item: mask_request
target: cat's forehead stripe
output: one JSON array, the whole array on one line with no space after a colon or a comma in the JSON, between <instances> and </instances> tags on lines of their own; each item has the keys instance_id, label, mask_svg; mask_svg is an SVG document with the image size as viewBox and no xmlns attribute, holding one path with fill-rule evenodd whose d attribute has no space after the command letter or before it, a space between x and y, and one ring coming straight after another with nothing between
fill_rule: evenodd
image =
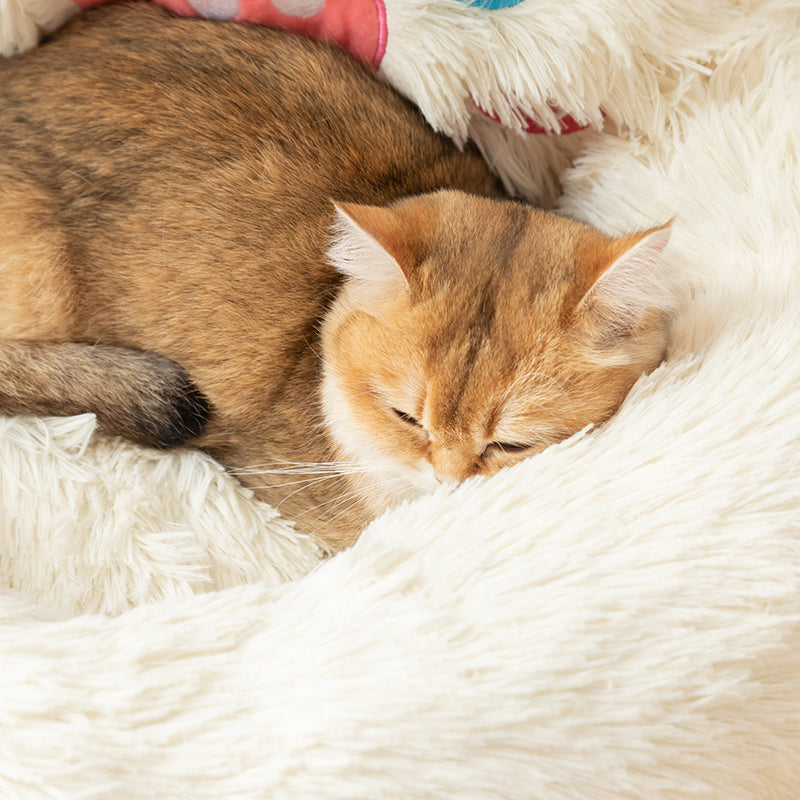
<instances>
[{"instance_id":1,"label":"cat's forehead stripe","mask_svg":"<svg viewBox=\"0 0 800 800\"><path fill-rule=\"evenodd\" d=\"M496 243L496 251L490 255L494 260L494 264L485 266L497 266L502 267L513 262L524 241L523 233L529 222L529 210L521 204L514 204L507 207L506 224L502 233Z\"/></svg>"},{"instance_id":2,"label":"cat's forehead stripe","mask_svg":"<svg viewBox=\"0 0 800 800\"><path fill-rule=\"evenodd\" d=\"M478 357L483 345L483 339L478 336L469 336L466 340L468 344L464 355L455 369L451 368L446 371L452 377L457 376L456 381L448 386L447 400L444 406L440 423L450 424L458 418L465 395L472 381L472 376Z\"/></svg>"}]
</instances>

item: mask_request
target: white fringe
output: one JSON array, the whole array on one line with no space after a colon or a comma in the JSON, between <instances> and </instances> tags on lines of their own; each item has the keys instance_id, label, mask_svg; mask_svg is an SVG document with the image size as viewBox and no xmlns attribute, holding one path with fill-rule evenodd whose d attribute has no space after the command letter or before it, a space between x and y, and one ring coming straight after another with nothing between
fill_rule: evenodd
<instances>
[{"instance_id":1,"label":"white fringe","mask_svg":"<svg viewBox=\"0 0 800 800\"><path fill-rule=\"evenodd\" d=\"M12 56L26 51L36 46L42 36L55 30L66 22L66 20L81 10L72 0L0 0L0 56Z\"/></svg>"},{"instance_id":2,"label":"white fringe","mask_svg":"<svg viewBox=\"0 0 800 800\"><path fill-rule=\"evenodd\" d=\"M561 176L560 210L619 235L676 217L667 255L681 305L667 363L638 383L614 419L495 476L401 507L373 523L354 548L304 574L317 557L308 551L267 547L277 522L201 455L151 453L90 436L75 422L13 420L0 430L0 574L3 586L21 589L52 612L0 594L0 796L4 798L315 800L497 800L642 800L796 800L800 794L800 239L800 62L797 3L752 1L727 5L717 2L548 2L524 2L515 11L534 14L530 35L553 40L553 74L572 76L563 93L630 113L630 128L585 136L586 151ZM476 41L452 31L451 54L418 41L431 63L468 63ZM652 52L652 87L634 53ZM464 88L457 78L452 105L460 115ZM122 615L68 618L86 608ZM596 53L605 53L616 74L597 67ZM408 10L427 17L423 2L407 0ZM565 27L563 8L583 23Z\"/></svg>"}]
</instances>

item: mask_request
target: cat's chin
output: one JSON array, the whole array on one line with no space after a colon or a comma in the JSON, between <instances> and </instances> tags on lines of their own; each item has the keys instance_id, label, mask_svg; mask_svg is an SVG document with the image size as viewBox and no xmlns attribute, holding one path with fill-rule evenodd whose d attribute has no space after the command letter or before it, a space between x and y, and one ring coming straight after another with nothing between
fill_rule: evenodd
<instances>
[{"instance_id":1,"label":"cat's chin","mask_svg":"<svg viewBox=\"0 0 800 800\"><path fill-rule=\"evenodd\" d=\"M429 477L424 470L416 470L406 465L399 465L395 470L388 469L374 470L367 467L369 471L361 475L354 481L364 501L376 515L402 503L416 500L442 487L433 475Z\"/></svg>"}]
</instances>

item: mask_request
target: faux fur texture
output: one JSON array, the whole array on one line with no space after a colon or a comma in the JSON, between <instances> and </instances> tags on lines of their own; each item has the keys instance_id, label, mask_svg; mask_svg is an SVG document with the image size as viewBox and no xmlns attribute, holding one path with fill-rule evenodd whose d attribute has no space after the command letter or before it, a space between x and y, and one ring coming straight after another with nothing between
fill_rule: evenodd
<instances>
[{"instance_id":1,"label":"faux fur texture","mask_svg":"<svg viewBox=\"0 0 800 800\"><path fill-rule=\"evenodd\" d=\"M668 361L636 386L615 419L488 479L406 505L374 522L354 547L310 571L320 552L199 454L157 454L91 435L91 420L3 421L0 439L0 563L4 585L20 591L0 596L0 798L226 799L457 798L461 800L744 799L800 797L800 36L800 8L790 2L523 3L504 15L437 0L449 46L427 44L427 18L418 18L420 52L449 58L454 75L480 69L512 96L523 75L552 75L533 90L563 106L568 98L610 114L606 132L578 134L585 151L562 177L561 209L616 234L677 218L666 256L683 300ZM487 25L522 36L520 47L486 52ZM421 55L405 79L411 85L425 69Z\"/></svg>"},{"instance_id":2,"label":"faux fur texture","mask_svg":"<svg viewBox=\"0 0 800 800\"><path fill-rule=\"evenodd\" d=\"M52 32L81 9L71 0L0 0L0 56L10 56L25 51L36 45L42 35Z\"/></svg>"}]
</instances>

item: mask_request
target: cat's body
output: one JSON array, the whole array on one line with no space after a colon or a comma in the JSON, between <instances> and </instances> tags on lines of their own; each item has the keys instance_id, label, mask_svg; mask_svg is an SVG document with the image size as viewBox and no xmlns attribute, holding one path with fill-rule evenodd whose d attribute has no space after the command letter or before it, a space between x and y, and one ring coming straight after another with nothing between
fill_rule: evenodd
<instances>
[{"instance_id":1,"label":"cat's body","mask_svg":"<svg viewBox=\"0 0 800 800\"><path fill-rule=\"evenodd\" d=\"M415 111L343 53L280 32L170 17L155 6L136 4L94 10L33 53L0 63L0 337L0 412L97 413L106 430L162 446L197 432L205 411L202 398L185 390L188 374L212 409L199 443L289 516L337 546L351 542L365 521L400 496L496 468L519 458L523 444L535 449L612 414L638 374L659 362L664 350L664 305L650 299L621 322L611 312L619 286L606 295L593 285L615 259L638 248L654 264L666 238L659 233L619 241L521 204L442 193L405 201L389 210L373 207L444 188L497 198L496 182L474 152L461 153L427 128ZM117 377L102 383L103 363L116 363ZM158 374L153 402L146 397L151 371ZM563 359L577 359L583 374L564 370ZM183 368L159 358L112 347L158 352ZM331 256L331 226L339 231Z\"/></svg>"}]
</instances>

